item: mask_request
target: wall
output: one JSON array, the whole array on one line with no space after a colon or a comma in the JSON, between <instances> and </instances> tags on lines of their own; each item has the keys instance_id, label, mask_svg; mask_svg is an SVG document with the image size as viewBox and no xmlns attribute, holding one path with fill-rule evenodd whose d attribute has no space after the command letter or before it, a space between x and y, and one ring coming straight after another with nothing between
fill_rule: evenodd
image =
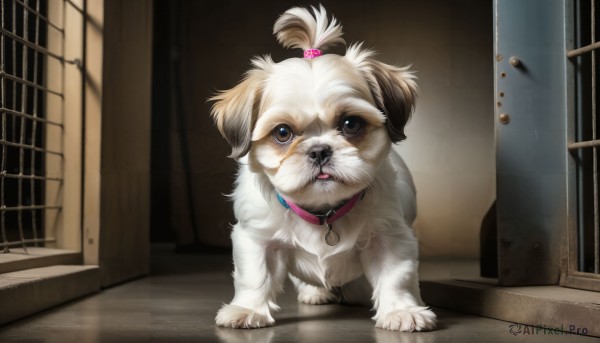
<instances>
[{"instance_id":1,"label":"wall","mask_svg":"<svg viewBox=\"0 0 600 343\"><path fill-rule=\"evenodd\" d=\"M121 1L115 0L100 1L88 1L87 13L85 130L84 221L84 263L90 265L99 265L102 286L109 286L148 273L149 269L150 185L150 155L152 36L152 0Z\"/></svg>"},{"instance_id":2,"label":"wall","mask_svg":"<svg viewBox=\"0 0 600 343\"><path fill-rule=\"evenodd\" d=\"M397 21L404 23L397 31L400 39L392 43L385 44L385 37L381 37L382 43L378 44L376 36L368 40L379 50L386 53L382 57L391 62L398 60L402 63L412 63L419 76L420 96L415 114L407 130L408 139L399 145L398 150L406 160L414 176L418 192L418 205L419 213L415 228L421 244L421 254L428 255L477 256L480 223L495 198L495 171L493 79L492 12L492 2L444 1L426 1L413 4L402 11L405 17Z\"/></svg>"},{"instance_id":3,"label":"wall","mask_svg":"<svg viewBox=\"0 0 600 343\"><path fill-rule=\"evenodd\" d=\"M415 228L420 239L422 255L431 256L478 256L480 222L495 197L494 171L492 9L492 1L322 1L323 5L342 22L347 43L362 41L378 52L380 60L399 65L411 64L418 74L421 93L416 112L407 129L408 139L397 147L413 172L418 189L419 215ZM196 1L170 2L157 0L156 6L161 7L160 22L155 19L155 73L164 73L155 80L154 134L161 137L153 152L153 167L154 189L170 190L170 197L161 198L153 197L154 220L153 234L171 228L178 243L182 245L198 242L214 245L228 245L231 205L222 194L230 192L235 165L226 156L230 149L219 135L208 115L210 106L205 100L217 90L230 88L238 82L254 55L271 54L276 61L295 56L299 52L282 49L272 35L272 26L278 15L293 6L302 5L304 1L271 1L263 2L227 1L207 3ZM167 67L174 55L179 60L180 93L169 97ZM165 50L169 41L181 46L175 54ZM169 21L176 22L176 34L167 36ZM156 33L163 32L162 40Z\"/></svg>"}]
</instances>

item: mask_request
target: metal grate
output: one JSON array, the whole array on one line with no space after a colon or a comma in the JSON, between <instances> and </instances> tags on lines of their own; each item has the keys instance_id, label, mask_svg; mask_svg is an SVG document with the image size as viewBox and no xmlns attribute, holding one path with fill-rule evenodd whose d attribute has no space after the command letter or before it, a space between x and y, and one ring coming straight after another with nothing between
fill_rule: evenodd
<instances>
[{"instance_id":1,"label":"metal grate","mask_svg":"<svg viewBox=\"0 0 600 343\"><path fill-rule=\"evenodd\" d=\"M48 182L63 182L60 175L54 176L46 175L45 164L49 158L62 159L62 152L47 149L45 140L48 130L63 130L63 123L47 119L46 103L63 97L62 89L51 88L45 77L45 69L49 63L57 62L62 64L66 62L60 53L50 51L45 47L48 34L65 35L60 26L50 22L46 16L48 4L47 0L1 0L0 53L1 62L0 71L0 146L1 150L0 165L0 249L6 253L14 246L22 247L26 253L28 245L38 245L55 240L44 235L44 219L46 211L56 211L62 208L58 205L48 205L44 203L44 190Z\"/></svg>"},{"instance_id":2,"label":"metal grate","mask_svg":"<svg viewBox=\"0 0 600 343\"><path fill-rule=\"evenodd\" d=\"M576 263L577 272L586 273L590 276L600 275L600 245L599 180L598 171L600 164L598 157L598 149L600 142L598 135L600 128L598 118L598 84L600 80L598 51L600 44L596 39L596 32L599 26L595 0L575 1L574 15L574 23L575 43L578 48L568 51L567 56L573 64L575 72L575 100L574 137L576 141L569 144L568 148L576 163L577 220Z\"/></svg>"}]
</instances>

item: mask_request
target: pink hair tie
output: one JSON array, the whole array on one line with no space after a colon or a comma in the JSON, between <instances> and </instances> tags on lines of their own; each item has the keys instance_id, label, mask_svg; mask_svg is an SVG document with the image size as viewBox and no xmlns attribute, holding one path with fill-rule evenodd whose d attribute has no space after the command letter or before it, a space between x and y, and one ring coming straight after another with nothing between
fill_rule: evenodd
<instances>
[{"instance_id":1,"label":"pink hair tie","mask_svg":"<svg viewBox=\"0 0 600 343\"><path fill-rule=\"evenodd\" d=\"M304 51L304 58L312 59L318 57L322 55L323 53L321 50L317 49L308 49Z\"/></svg>"}]
</instances>

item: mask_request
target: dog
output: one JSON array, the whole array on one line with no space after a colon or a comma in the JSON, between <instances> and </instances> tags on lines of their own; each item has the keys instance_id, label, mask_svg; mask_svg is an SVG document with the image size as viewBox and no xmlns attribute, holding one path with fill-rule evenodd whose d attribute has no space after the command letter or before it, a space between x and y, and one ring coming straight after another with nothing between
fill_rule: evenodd
<instances>
[{"instance_id":1,"label":"dog","mask_svg":"<svg viewBox=\"0 0 600 343\"><path fill-rule=\"evenodd\" d=\"M372 52L357 44L349 45L344 56L324 53L325 49L339 43L344 44L341 25L321 7L291 8L279 17L274 26L274 33L284 48L301 48L305 55L276 63L268 56L255 58L242 81L231 89L219 92L210 99L213 103L211 113L218 129L232 147L231 157L238 161L239 170L232 196L236 221L232 231L235 294L232 301L219 310L215 319L218 326L234 328L258 328L274 325L273 312L279 309L276 300L288 275L297 290L299 302L311 304L372 302L376 328L408 332L432 330L436 327L436 316L421 300L418 279L418 243L411 227L416 215L416 192L409 169L391 145L406 139L404 128L414 109L418 91L414 74L406 67L397 67L377 61Z\"/></svg>"}]
</instances>

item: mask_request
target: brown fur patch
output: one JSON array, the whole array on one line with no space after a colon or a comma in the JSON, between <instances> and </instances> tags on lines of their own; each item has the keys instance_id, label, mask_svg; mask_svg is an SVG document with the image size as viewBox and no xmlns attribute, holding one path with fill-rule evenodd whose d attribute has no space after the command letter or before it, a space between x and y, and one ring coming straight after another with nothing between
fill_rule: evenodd
<instances>
[{"instance_id":1,"label":"brown fur patch","mask_svg":"<svg viewBox=\"0 0 600 343\"><path fill-rule=\"evenodd\" d=\"M229 90L221 92L209 100L216 101L212 108L211 113L220 132L232 147L232 154L228 156L236 159L243 156L250 150L252 142L252 131L257 120L262 92L261 79L262 81L260 70L252 70L245 79L233 88Z\"/></svg>"},{"instance_id":2,"label":"brown fur patch","mask_svg":"<svg viewBox=\"0 0 600 343\"><path fill-rule=\"evenodd\" d=\"M285 146L285 151L283 155L280 160L280 165L295 152L297 145L301 143L304 139L303 136L296 136L293 140L289 145Z\"/></svg>"}]
</instances>

